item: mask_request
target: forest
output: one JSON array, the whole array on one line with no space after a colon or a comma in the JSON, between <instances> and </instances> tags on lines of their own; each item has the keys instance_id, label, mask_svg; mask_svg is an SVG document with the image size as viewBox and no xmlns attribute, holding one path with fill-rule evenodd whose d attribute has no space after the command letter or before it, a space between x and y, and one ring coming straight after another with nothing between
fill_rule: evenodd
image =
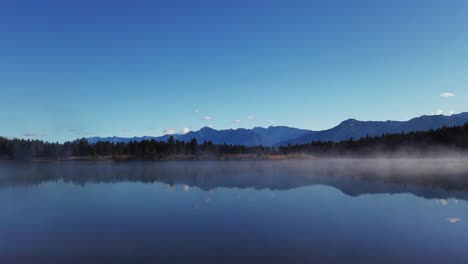
<instances>
[{"instance_id":1,"label":"forest","mask_svg":"<svg viewBox=\"0 0 468 264\"><path fill-rule=\"evenodd\" d=\"M0 160L54 160L78 157L92 159L100 157L111 157L117 160L121 159L156 160L170 159L180 157L199 159L227 157L235 155L246 155L258 157L266 156L304 154L316 156L344 156L348 155L361 156L386 153L396 153L403 150L424 153L437 149L441 149L457 151L468 151L468 123L462 126L450 127L444 127L434 130L393 134L386 134L374 137L365 137L355 140L351 139L339 142L312 142L305 144L291 145L274 147L260 146L250 146L219 144L214 144L210 141L199 143L195 138L188 142L179 141L171 137L166 141L145 140L137 142L121 143L99 142L91 144L84 138L70 142L60 143L54 143L37 140L11 139L0 137Z\"/></svg>"},{"instance_id":2,"label":"forest","mask_svg":"<svg viewBox=\"0 0 468 264\"><path fill-rule=\"evenodd\" d=\"M152 160L170 159L177 156L208 158L222 155L237 154L273 154L276 152L272 148L261 146L254 146L250 147L237 145L214 144L210 141L206 141L200 144L194 138L189 142L178 141L171 137L166 141L145 140L141 141L132 141L128 143L121 143L99 142L91 144L84 138L70 142L61 143L51 143L37 140L9 139L0 137L0 159L17 160L52 159L61 159L73 157L85 157L89 158L106 157L112 156L115 159L129 159Z\"/></svg>"}]
</instances>

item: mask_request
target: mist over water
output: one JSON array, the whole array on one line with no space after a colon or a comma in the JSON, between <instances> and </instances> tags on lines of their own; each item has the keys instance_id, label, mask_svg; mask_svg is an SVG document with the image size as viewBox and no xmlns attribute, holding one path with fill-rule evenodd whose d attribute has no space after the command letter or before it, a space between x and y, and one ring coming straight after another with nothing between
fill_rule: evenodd
<instances>
[{"instance_id":1,"label":"mist over water","mask_svg":"<svg viewBox=\"0 0 468 264\"><path fill-rule=\"evenodd\" d=\"M320 184L333 186L347 193L354 193L353 190L360 190L365 193L363 186L386 184L392 187L406 188L410 185L448 191L463 191L468 190L468 159L463 157L451 158L423 158L408 157L404 158L371 158L367 159L359 158L283 160L275 161L177 161L155 162L81 162L9 163L0 164L0 187L37 184L60 181L82 185L94 183L139 182L149 183L158 182L168 184L185 184L207 190L220 187L235 188L246 188L284 190L305 186ZM348 188L340 187L345 183L354 183Z\"/></svg>"},{"instance_id":2,"label":"mist over water","mask_svg":"<svg viewBox=\"0 0 468 264\"><path fill-rule=\"evenodd\" d=\"M108 263L163 262L187 263L191 262L226 263L275 263L279 262L360 263L467 263L466 247L468 240L468 165L463 157L423 159L406 157L402 158L284 160L278 161L224 161L104 162L0 163L0 262L5 263Z\"/></svg>"}]
</instances>

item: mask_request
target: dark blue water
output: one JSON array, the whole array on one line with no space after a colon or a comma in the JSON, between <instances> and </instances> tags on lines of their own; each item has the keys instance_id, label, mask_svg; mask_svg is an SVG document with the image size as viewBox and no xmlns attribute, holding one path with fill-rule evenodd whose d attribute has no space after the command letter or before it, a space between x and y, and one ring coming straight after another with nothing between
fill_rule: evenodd
<instances>
[{"instance_id":1,"label":"dark blue water","mask_svg":"<svg viewBox=\"0 0 468 264\"><path fill-rule=\"evenodd\" d=\"M445 163L424 162L424 166L401 162L383 165L376 161L335 161L329 162L309 161L274 162L173 162L139 163L60 163L26 164L6 163L0 164L0 263L262 263L468 263L468 203L465 191L467 174L462 160Z\"/></svg>"}]
</instances>

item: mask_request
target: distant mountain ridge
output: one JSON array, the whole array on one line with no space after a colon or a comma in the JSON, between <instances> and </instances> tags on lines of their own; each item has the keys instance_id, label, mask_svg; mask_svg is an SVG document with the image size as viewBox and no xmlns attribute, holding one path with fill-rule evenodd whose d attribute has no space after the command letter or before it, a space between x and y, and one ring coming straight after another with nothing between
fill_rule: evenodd
<instances>
[{"instance_id":1,"label":"distant mountain ridge","mask_svg":"<svg viewBox=\"0 0 468 264\"><path fill-rule=\"evenodd\" d=\"M132 141L141 142L139 141L148 140L154 140L152 139L159 141L167 140L170 136L171 135L162 135L164 136L155 137L151 136L133 137L119 137L115 136L109 137L91 137L87 138L88 142L91 143L96 143L100 141L107 141L113 143L128 143ZM176 137L179 135L175 134L172 136Z\"/></svg>"},{"instance_id":2,"label":"distant mountain ridge","mask_svg":"<svg viewBox=\"0 0 468 264\"><path fill-rule=\"evenodd\" d=\"M340 141L350 139L357 139L368 136L379 136L383 134L388 134L417 131L427 131L431 129L437 129L446 126L457 126L462 125L468 122L468 112L456 114L450 116L438 115L428 116L426 115L414 118L407 121L360 121L353 119L349 119L342 122L338 125L330 129L321 131L311 131L297 138L278 143L277 145L298 144L302 144L314 141Z\"/></svg>"},{"instance_id":3,"label":"distant mountain ridge","mask_svg":"<svg viewBox=\"0 0 468 264\"><path fill-rule=\"evenodd\" d=\"M208 127L204 127L197 131L191 131L185 134L173 134L172 136L177 140L188 142L194 138L200 143L207 141L211 141L216 144L227 144L251 146L259 145L272 146L277 143L283 141L299 137L311 131L310 130L294 128L283 126L270 127L266 128L256 127L252 129L246 129L242 128L236 129L217 130ZM88 138L88 143L95 143L99 141L108 141L112 143L118 143L120 142L127 143L131 141L154 140L159 141L165 141L172 135L163 135L165 136L155 137L148 136L127 138L123 137L94 137Z\"/></svg>"},{"instance_id":4,"label":"distant mountain ridge","mask_svg":"<svg viewBox=\"0 0 468 264\"><path fill-rule=\"evenodd\" d=\"M196 131L191 131L185 134L172 134L175 139L187 142L195 138L200 144L204 141L211 141L216 144L227 144L251 146L258 145L271 146L275 146L291 144L301 144L308 143L312 141L340 141L352 138L357 139L367 136L378 136L384 134L418 131L425 131L440 128L444 126L455 126L462 125L468 122L468 112L446 116L442 115L424 116L417 117L406 121L361 121L354 119L349 119L330 129L319 131L314 131L283 126L271 126L267 128L257 127L250 129L239 128L235 129L218 130L207 127L202 128ZM113 143L148 140L166 141L171 135L164 135L159 137L154 137L148 136L127 138L123 137L92 137L87 139L91 143L95 143L99 141L108 141Z\"/></svg>"}]
</instances>

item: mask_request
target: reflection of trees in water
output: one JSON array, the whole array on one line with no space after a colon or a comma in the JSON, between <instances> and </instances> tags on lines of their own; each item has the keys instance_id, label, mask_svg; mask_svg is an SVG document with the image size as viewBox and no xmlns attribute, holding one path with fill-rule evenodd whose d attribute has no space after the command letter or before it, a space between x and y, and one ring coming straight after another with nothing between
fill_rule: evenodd
<instances>
[{"instance_id":1,"label":"reflection of trees in water","mask_svg":"<svg viewBox=\"0 0 468 264\"><path fill-rule=\"evenodd\" d=\"M158 182L171 185L182 184L207 190L219 187L234 188L247 188L281 190L319 184L332 186L351 196L376 193L398 193L405 192L428 198L446 198L451 197L468 200L468 167L463 160L355 160L300 160L278 161L202 161L140 162L126 162L122 163L110 162L18 163L0 164L0 187L31 185L61 181L74 184L131 182L152 183Z\"/></svg>"}]
</instances>

